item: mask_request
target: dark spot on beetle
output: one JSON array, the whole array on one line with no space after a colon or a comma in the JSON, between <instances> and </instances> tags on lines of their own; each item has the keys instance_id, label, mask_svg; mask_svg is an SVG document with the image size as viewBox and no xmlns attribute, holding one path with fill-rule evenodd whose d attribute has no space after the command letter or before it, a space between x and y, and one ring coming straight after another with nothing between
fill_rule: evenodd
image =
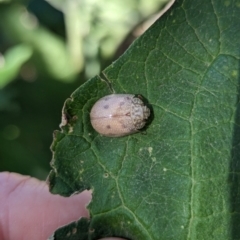
<instances>
[{"instance_id":1,"label":"dark spot on beetle","mask_svg":"<svg viewBox=\"0 0 240 240\"><path fill-rule=\"evenodd\" d=\"M109 125L106 126L107 129L111 129L111 126Z\"/></svg>"},{"instance_id":2,"label":"dark spot on beetle","mask_svg":"<svg viewBox=\"0 0 240 240\"><path fill-rule=\"evenodd\" d=\"M108 109L109 107L109 105L104 105L104 109Z\"/></svg>"}]
</instances>

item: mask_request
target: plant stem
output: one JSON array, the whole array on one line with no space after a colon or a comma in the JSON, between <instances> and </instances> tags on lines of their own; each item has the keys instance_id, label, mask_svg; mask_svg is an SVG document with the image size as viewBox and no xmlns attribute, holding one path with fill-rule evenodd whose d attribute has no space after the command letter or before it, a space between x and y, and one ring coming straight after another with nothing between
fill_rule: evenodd
<instances>
[{"instance_id":1,"label":"plant stem","mask_svg":"<svg viewBox=\"0 0 240 240\"><path fill-rule=\"evenodd\" d=\"M79 2L76 0L72 0L70 1L66 1L65 9L64 10L65 20L67 39L67 45L69 52L70 60L72 63L77 73L81 71L83 67L84 57L83 59L82 42L82 38L80 26L81 26L81 21L79 7Z\"/></svg>"}]
</instances>

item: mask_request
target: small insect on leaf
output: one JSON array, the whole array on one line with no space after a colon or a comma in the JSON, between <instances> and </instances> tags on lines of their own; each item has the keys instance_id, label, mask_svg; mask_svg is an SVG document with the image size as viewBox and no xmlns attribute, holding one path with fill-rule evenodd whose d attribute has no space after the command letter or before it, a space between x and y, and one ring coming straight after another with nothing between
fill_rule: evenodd
<instances>
[{"instance_id":1,"label":"small insect on leaf","mask_svg":"<svg viewBox=\"0 0 240 240\"><path fill-rule=\"evenodd\" d=\"M138 130L144 127L146 123L146 121L150 115L150 111L149 109L138 96L131 94L111 94L113 95L108 95L98 100L93 106L90 113L91 124L96 131L102 135L110 137L119 137L124 136L138 132Z\"/></svg>"}]
</instances>

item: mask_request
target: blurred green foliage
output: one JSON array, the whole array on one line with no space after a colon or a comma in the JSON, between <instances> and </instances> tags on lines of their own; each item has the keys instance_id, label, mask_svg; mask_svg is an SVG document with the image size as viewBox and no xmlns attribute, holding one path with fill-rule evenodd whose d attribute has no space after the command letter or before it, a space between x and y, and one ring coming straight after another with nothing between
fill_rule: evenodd
<instances>
[{"instance_id":1,"label":"blurred green foliage","mask_svg":"<svg viewBox=\"0 0 240 240\"><path fill-rule=\"evenodd\" d=\"M12 1L0 0L0 137L0 171L13 171L45 179L50 169L49 164L51 157L49 147L52 141L52 133L57 127L61 120L61 109L66 98L81 84L89 78L97 74L114 59L114 54L129 32L140 22L159 10L166 4L167 0L117 0L113 1L103 0L73 0L30 0Z\"/></svg>"}]
</instances>

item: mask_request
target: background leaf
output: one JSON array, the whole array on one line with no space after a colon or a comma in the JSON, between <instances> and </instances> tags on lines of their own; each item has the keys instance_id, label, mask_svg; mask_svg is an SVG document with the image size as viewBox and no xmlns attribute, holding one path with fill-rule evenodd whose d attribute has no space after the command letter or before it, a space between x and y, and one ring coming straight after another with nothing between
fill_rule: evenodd
<instances>
[{"instance_id":1,"label":"background leaf","mask_svg":"<svg viewBox=\"0 0 240 240\"><path fill-rule=\"evenodd\" d=\"M30 46L33 50L38 62L38 66L43 65L48 72L54 77L63 81L73 81L76 73L74 68L71 64L66 47L63 40L43 27L38 25L38 21L35 16L31 14L22 6L13 4L4 8L0 9L2 19L1 26L4 30L10 36L16 41L24 42Z\"/></svg>"},{"instance_id":2,"label":"background leaf","mask_svg":"<svg viewBox=\"0 0 240 240\"><path fill-rule=\"evenodd\" d=\"M54 153L52 163L53 169L49 176L50 188L52 192L67 196L85 189L93 189L93 199L89 206L91 217L90 222L82 220L56 232L55 238L60 239L64 236L71 240L82 236L78 229L85 226L83 233L89 235L85 239L95 239L106 236L119 236L131 239L223 239L240 239L239 216L239 112L239 41L240 37L239 24L240 9L239 1L207 1L180 0L141 37L134 43L124 55L104 71L105 80L95 77L76 90L65 104L63 112L64 119L61 133L57 130L52 147ZM152 120L144 135L140 133L122 138L109 138L101 136L94 131L90 125L89 112L96 99L113 92L120 93L138 93L147 98L153 109Z\"/></svg>"},{"instance_id":3,"label":"background leaf","mask_svg":"<svg viewBox=\"0 0 240 240\"><path fill-rule=\"evenodd\" d=\"M0 89L2 88L14 79L18 73L21 66L30 58L32 54L32 49L28 46L23 44L15 46L7 51L4 57L0 56L2 64L0 62Z\"/></svg>"}]
</instances>

